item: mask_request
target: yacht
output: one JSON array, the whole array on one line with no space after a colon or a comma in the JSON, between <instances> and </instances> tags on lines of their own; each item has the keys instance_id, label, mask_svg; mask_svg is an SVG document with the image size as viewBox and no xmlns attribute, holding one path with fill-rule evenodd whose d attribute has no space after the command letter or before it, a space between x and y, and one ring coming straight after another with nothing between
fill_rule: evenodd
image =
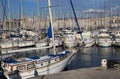
<instances>
[{"instance_id":1,"label":"yacht","mask_svg":"<svg viewBox=\"0 0 120 79\"><path fill-rule=\"evenodd\" d=\"M104 47L108 47L112 45L113 41L112 42L112 37L108 31L109 30L103 29L99 32L98 40L97 38L97 44L100 46Z\"/></svg>"},{"instance_id":2,"label":"yacht","mask_svg":"<svg viewBox=\"0 0 120 79\"><path fill-rule=\"evenodd\" d=\"M89 47L94 45L95 41L93 37L92 38L92 34L91 31L87 30L89 31L86 30L82 32L83 42L85 46L85 47Z\"/></svg>"},{"instance_id":3,"label":"yacht","mask_svg":"<svg viewBox=\"0 0 120 79\"><path fill-rule=\"evenodd\" d=\"M76 32L71 30L66 30L63 37L64 41L64 46L69 47L67 48L71 48L77 46L78 42L77 41Z\"/></svg>"}]
</instances>

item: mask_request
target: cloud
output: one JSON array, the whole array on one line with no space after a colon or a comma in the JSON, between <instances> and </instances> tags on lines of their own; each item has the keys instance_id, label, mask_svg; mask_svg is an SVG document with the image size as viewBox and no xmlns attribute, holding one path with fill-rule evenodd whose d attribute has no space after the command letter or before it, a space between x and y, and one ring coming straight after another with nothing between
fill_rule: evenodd
<instances>
[{"instance_id":1,"label":"cloud","mask_svg":"<svg viewBox=\"0 0 120 79\"><path fill-rule=\"evenodd\" d=\"M85 10L82 12L87 13L103 13L105 11L102 9L87 9L89 10Z\"/></svg>"}]
</instances>

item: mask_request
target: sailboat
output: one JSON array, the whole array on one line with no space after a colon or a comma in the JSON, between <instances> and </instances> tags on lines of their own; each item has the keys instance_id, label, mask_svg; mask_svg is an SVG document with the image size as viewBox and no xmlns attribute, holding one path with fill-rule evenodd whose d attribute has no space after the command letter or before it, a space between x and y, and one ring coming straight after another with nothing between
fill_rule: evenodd
<instances>
[{"instance_id":1,"label":"sailboat","mask_svg":"<svg viewBox=\"0 0 120 79\"><path fill-rule=\"evenodd\" d=\"M35 56L27 58L22 58L16 59L6 60L2 63L2 67L4 71L4 75L8 78L6 79L25 79L39 75L51 74L60 72L61 71L64 69L70 60L74 55L77 52L73 50L67 50L57 53L56 53L55 49L54 38L54 34L52 20L51 2L51 0L48 0L49 9L51 24L49 25L51 25L48 30L49 34L48 34L51 38L53 41L53 50L54 54L51 54L43 56ZM42 48L44 47L40 48L38 49L44 49ZM35 48L33 49L37 49L39 48ZM45 48L47 48L46 46ZM20 51L19 49L18 51Z\"/></svg>"}]
</instances>

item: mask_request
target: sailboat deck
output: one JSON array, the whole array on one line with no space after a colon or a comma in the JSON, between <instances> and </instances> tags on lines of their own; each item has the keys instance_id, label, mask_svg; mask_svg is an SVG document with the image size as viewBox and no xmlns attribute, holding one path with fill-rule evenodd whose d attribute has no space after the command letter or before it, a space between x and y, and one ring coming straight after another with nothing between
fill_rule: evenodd
<instances>
[{"instance_id":1,"label":"sailboat deck","mask_svg":"<svg viewBox=\"0 0 120 79\"><path fill-rule=\"evenodd\" d=\"M5 63L12 64L19 64L23 62L27 62L32 61L32 59L26 58L18 58L20 59L16 59L6 60Z\"/></svg>"},{"instance_id":2,"label":"sailboat deck","mask_svg":"<svg viewBox=\"0 0 120 79\"><path fill-rule=\"evenodd\" d=\"M6 60L5 63L12 64L18 64L27 62L38 61L36 60L40 61L52 59L60 57L59 58L65 57L66 54L66 57L69 52L70 51L67 51L59 54L54 55L56 54L51 54L44 56L35 56L28 58L22 58L16 59Z\"/></svg>"}]
</instances>

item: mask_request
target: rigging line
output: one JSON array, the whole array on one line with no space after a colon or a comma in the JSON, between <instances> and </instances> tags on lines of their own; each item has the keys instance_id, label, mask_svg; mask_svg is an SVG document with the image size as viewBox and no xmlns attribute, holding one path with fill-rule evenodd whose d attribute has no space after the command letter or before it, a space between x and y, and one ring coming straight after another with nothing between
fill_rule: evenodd
<instances>
[{"instance_id":1,"label":"rigging line","mask_svg":"<svg viewBox=\"0 0 120 79\"><path fill-rule=\"evenodd\" d=\"M4 22L4 18L5 16L7 20L6 11L6 4L7 4L6 0L5 1L5 5L2 0L1 1L3 9L3 20Z\"/></svg>"}]
</instances>

